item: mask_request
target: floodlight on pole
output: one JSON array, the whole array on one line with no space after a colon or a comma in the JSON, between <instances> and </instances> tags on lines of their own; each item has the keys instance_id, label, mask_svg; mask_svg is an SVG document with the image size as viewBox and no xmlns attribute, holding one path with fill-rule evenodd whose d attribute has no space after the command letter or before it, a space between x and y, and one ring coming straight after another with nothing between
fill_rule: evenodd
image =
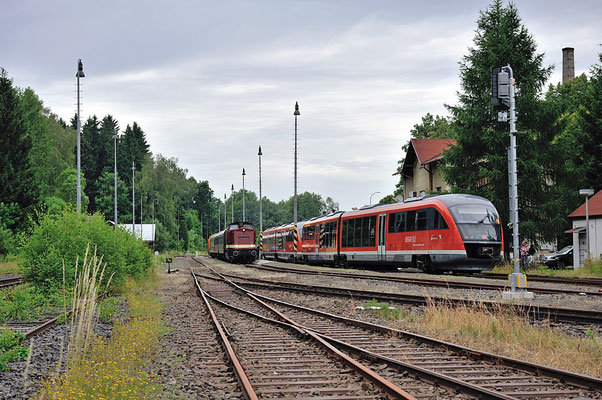
<instances>
[{"instance_id":1,"label":"floodlight on pole","mask_svg":"<svg viewBox=\"0 0 602 400\"><path fill-rule=\"evenodd\" d=\"M227 196L228 195L224 194L224 229L226 229L227 223L226 219L227 217Z\"/></svg>"},{"instance_id":2,"label":"floodlight on pole","mask_svg":"<svg viewBox=\"0 0 602 400\"><path fill-rule=\"evenodd\" d=\"M297 213L297 208L298 204L297 199L297 116L300 116L298 101L295 105L294 118L294 176L294 220L295 226L298 222Z\"/></svg>"},{"instance_id":3,"label":"floodlight on pole","mask_svg":"<svg viewBox=\"0 0 602 400\"><path fill-rule=\"evenodd\" d=\"M136 237L135 226L135 163L136 162L132 161L132 229L134 236L135 237Z\"/></svg>"},{"instance_id":4,"label":"floodlight on pole","mask_svg":"<svg viewBox=\"0 0 602 400\"><path fill-rule=\"evenodd\" d=\"M78 59L78 69L76 73L77 83L77 183L76 196L77 214L81 214L81 129L80 106L80 78L86 77L83 70L83 64L81 60L82 59Z\"/></svg>"},{"instance_id":5,"label":"floodlight on pole","mask_svg":"<svg viewBox=\"0 0 602 400\"><path fill-rule=\"evenodd\" d=\"M233 199L234 187L232 183L231 190L231 208L232 206L231 213L231 223L235 222L234 221L234 197Z\"/></svg>"},{"instance_id":6,"label":"floodlight on pole","mask_svg":"<svg viewBox=\"0 0 602 400\"><path fill-rule=\"evenodd\" d=\"M372 202L372 196L376 194L380 193L382 192L378 191L373 193L372 193L370 197L370 203L369 203L371 206Z\"/></svg>"},{"instance_id":7,"label":"floodlight on pole","mask_svg":"<svg viewBox=\"0 0 602 400\"><path fill-rule=\"evenodd\" d=\"M115 130L113 137L114 141L114 229L116 229L118 221L117 200L117 147L118 129L116 125Z\"/></svg>"},{"instance_id":8,"label":"floodlight on pole","mask_svg":"<svg viewBox=\"0 0 602 400\"><path fill-rule=\"evenodd\" d=\"M589 226L589 207L588 200L590 196L594 194L594 189L581 189L580 191L579 189L579 194L585 196L586 200L586 255L585 259L589 259L590 257L590 249Z\"/></svg>"},{"instance_id":9,"label":"floodlight on pole","mask_svg":"<svg viewBox=\"0 0 602 400\"><path fill-rule=\"evenodd\" d=\"M261 168L261 164L262 150L260 145L259 148L258 152L259 164L259 229L261 233L262 231L262 185Z\"/></svg>"},{"instance_id":10,"label":"floodlight on pole","mask_svg":"<svg viewBox=\"0 0 602 400\"><path fill-rule=\"evenodd\" d=\"M243 167L242 174L242 194L243 198L242 215L242 221L245 222L246 220L245 200L245 188L244 181L246 173L245 174L245 170Z\"/></svg>"}]
</instances>

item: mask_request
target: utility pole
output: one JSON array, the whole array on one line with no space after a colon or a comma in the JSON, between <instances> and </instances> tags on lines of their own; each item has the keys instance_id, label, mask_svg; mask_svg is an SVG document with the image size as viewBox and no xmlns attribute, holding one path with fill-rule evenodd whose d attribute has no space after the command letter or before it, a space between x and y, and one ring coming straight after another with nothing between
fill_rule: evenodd
<instances>
[{"instance_id":1,"label":"utility pole","mask_svg":"<svg viewBox=\"0 0 602 400\"><path fill-rule=\"evenodd\" d=\"M224 229L226 229L227 225L227 220L226 222L227 214L227 196L228 195L224 194Z\"/></svg>"},{"instance_id":2,"label":"utility pole","mask_svg":"<svg viewBox=\"0 0 602 400\"><path fill-rule=\"evenodd\" d=\"M140 214L141 218L140 224L141 228L141 240L143 237L143 202L147 194L145 193L141 195L141 200L140 198L141 204L140 206L141 212Z\"/></svg>"},{"instance_id":3,"label":"utility pole","mask_svg":"<svg viewBox=\"0 0 602 400\"><path fill-rule=\"evenodd\" d=\"M221 206L218 206L218 232L221 231Z\"/></svg>"},{"instance_id":4,"label":"utility pole","mask_svg":"<svg viewBox=\"0 0 602 400\"><path fill-rule=\"evenodd\" d=\"M526 275L520 272L519 262L520 258L519 229L518 202L518 183L517 160L516 122L515 103L515 81L512 68L508 65L504 67L497 67L493 69L492 78L492 93L494 109L503 111L498 112L498 122L509 122L510 126L510 146L508 150L509 180L509 191L510 221L512 225L513 235L513 255L514 273L509 274L509 281L511 286L511 290L502 294L504 299L533 298L533 293L527 291L527 284ZM509 110L509 117L506 111Z\"/></svg>"},{"instance_id":5,"label":"utility pole","mask_svg":"<svg viewBox=\"0 0 602 400\"><path fill-rule=\"evenodd\" d=\"M178 205L177 212L177 242L178 250L180 250L180 229L179 214L180 208Z\"/></svg>"},{"instance_id":6,"label":"utility pole","mask_svg":"<svg viewBox=\"0 0 602 400\"><path fill-rule=\"evenodd\" d=\"M132 161L132 219L132 225L134 237L136 237L135 226L135 163L136 162Z\"/></svg>"},{"instance_id":7,"label":"utility pole","mask_svg":"<svg viewBox=\"0 0 602 400\"><path fill-rule=\"evenodd\" d=\"M155 250L156 234L155 229L156 231L155 224L155 203L159 204L157 199L154 199L152 203L152 219L153 227L152 232L153 250L153 254Z\"/></svg>"},{"instance_id":8,"label":"utility pole","mask_svg":"<svg viewBox=\"0 0 602 400\"><path fill-rule=\"evenodd\" d=\"M79 215L81 212L81 129L80 106L80 78L86 77L83 70L83 64L81 60L82 59L78 59L78 70L76 74L77 82L77 185L76 196L77 214Z\"/></svg>"},{"instance_id":9,"label":"utility pole","mask_svg":"<svg viewBox=\"0 0 602 400\"><path fill-rule=\"evenodd\" d=\"M258 153L259 163L259 231L262 232L262 181L261 168L261 164L262 150L260 145L259 147Z\"/></svg>"},{"instance_id":10,"label":"utility pole","mask_svg":"<svg viewBox=\"0 0 602 400\"><path fill-rule=\"evenodd\" d=\"M117 220L118 216L116 215L118 214L117 207L117 149L116 147L117 145L118 129L119 128L115 127L115 131L113 136L114 142L114 230L116 229L118 221Z\"/></svg>"},{"instance_id":11,"label":"utility pole","mask_svg":"<svg viewBox=\"0 0 602 400\"><path fill-rule=\"evenodd\" d=\"M294 220L295 226L298 222L297 213L297 205L298 207L297 198L297 116L300 115L298 103L297 101L295 105L294 118L295 122L294 123L294 177Z\"/></svg>"},{"instance_id":12,"label":"utility pole","mask_svg":"<svg viewBox=\"0 0 602 400\"><path fill-rule=\"evenodd\" d=\"M235 222L234 221L234 197L233 199L234 187L232 183L231 192L231 202L232 207L231 218L232 218L231 223Z\"/></svg>"},{"instance_id":13,"label":"utility pole","mask_svg":"<svg viewBox=\"0 0 602 400\"><path fill-rule=\"evenodd\" d=\"M242 174L242 191L243 199L242 218L243 222L247 221L246 220L245 207L245 189L244 180L246 173L245 174L245 170L243 167Z\"/></svg>"}]
</instances>

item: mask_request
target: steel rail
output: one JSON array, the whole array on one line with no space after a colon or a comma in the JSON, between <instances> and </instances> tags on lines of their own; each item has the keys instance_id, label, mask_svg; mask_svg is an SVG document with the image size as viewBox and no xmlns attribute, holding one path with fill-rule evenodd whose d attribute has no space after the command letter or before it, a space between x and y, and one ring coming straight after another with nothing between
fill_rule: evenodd
<instances>
[{"instance_id":1,"label":"steel rail","mask_svg":"<svg viewBox=\"0 0 602 400\"><path fill-rule=\"evenodd\" d=\"M397 399L416 400L416 398L378 374L348 356L333 346L325 339L316 334L315 332L304 329L300 327L281 313L277 311L273 311L280 317L283 318L286 322L275 320L237 307L208 294L201 289L196 276L192 271L198 290L204 293L206 297L226 307L262 320L294 331L301 336L307 337L311 337L313 341L333 356L349 366L357 373L373 383L385 392ZM249 297L258 302L269 309L269 306L250 294Z\"/></svg>"},{"instance_id":2,"label":"steel rail","mask_svg":"<svg viewBox=\"0 0 602 400\"><path fill-rule=\"evenodd\" d=\"M19 276L10 277L6 278L0 278L0 288L2 288L14 286L19 284L22 282L22 278L19 274Z\"/></svg>"},{"instance_id":3,"label":"steel rail","mask_svg":"<svg viewBox=\"0 0 602 400\"><path fill-rule=\"evenodd\" d=\"M221 325L214 312L205 295L205 293L200 286L197 278L191 270L197 289L197 292L202 298L210 314L216 329L217 330L229 360L232 366L244 396L248 400L258 400L258 397L254 389L234 351Z\"/></svg>"},{"instance_id":4,"label":"steel rail","mask_svg":"<svg viewBox=\"0 0 602 400\"><path fill-rule=\"evenodd\" d=\"M556 283L576 285L596 286L602 288L602 278L579 278L559 277L536 275L528 275L528 280L532 282L541 282ZM470 276L488 279L507 279L507 274L489 273L483 273L479 274L475 274Z\"/></svg>"},{"instance_id":5,"label":"steel rail","mask_svg":"<svg viewBox=\"0 0 602 400\"><path fill-rule=\"evenodd\" d=\"M509 310L533 319L548 319L555 322L566 322L602 325L602 312L598 311L527 305L481 300L473 300L393 293L380 292L324 286L302 284L286 282L277 282L253 278L242 277L232 274L223 274L228 277L246 280L245 285L259 287L274 290L294 290L302 292L332 296L354 297L371 300L388 301L423 306L430 304L446 304L456 306L468 306L474 304L491 311L495 311L501 308Z\"/></svg>"},{"instance_id":6,"label":"steel rail","mask_svg":"<svg viewBox=\"0 0 602 400\"><path fill-rule=\"evenodd\" d=\"M498 363L539 375L560 380L589 390L593 390L602 392L602 380L597 378L533 363L470 348L412 333L375 324L336 315L300 306L258 294L250 291L230 281L232 285L259 299L271 302L343 322L364 328L388 334L400 335L405 337L423 342L442 348L452 350L458 354L465 355L477 360L481 360L485 359L491 362ZM328 340L343 343L335 339L329 338ZM299 326L307 330L310 328Z\"/></svg>"},{"instance_id":7,"label":"steel rail","mask_svg":"<svg viewBox=\"0 0 602 400\"><path fill-rule=\"evenodd\" d=\"M467 282L443 279L433 279L417 277L382 276L359 273L360 274L345 272L294 268L286 266L265 264L261 265L253 264L245 264L246 267L285 273L290 273L340 277L354 279L367 279L391 282L396 282L416 285L421 286L430 286L450 288L481 290L503 290L507 288L507 285L499 284L485 283ZM575 295L602 296L602 292L572 290L568 289L546 288L542 288L530 286L528 290L535 293L552 294L570 294ZM508 276L503 276L507 280ZM528 279L531 280L531 275Z\"/></svg>"},{"instance_id":8,"label":"steel rail","mask_svg":"<svg viewBox=\"0 0 602 400\"><path fill-rule=\"evenodd\" d=\"M435 385L441 384L453 390L467 394L476 396L482 399L504 399L509 400L514 398L512 397L489 390L467 382L432 371L407 363L384 356L330 337L315 330L298 323L270 305L259 299L257 295L243 288L222 276L222 279L243 292L263 306L276 314L289 323L303 330L322 343L327 344L326 342L332 343L341 347L346 348L366 359L385 363L390 366L413 374ZM331 351L341 352L335 347L331 347ZM360 364L351 359L350 361L362 367ZM368 371L365 373L372 373L372 371L364 367ZM343 354L344 357L349 358L349 357ZM217 273L219 277L222 274Z\"/></svg>"}]
</instances>

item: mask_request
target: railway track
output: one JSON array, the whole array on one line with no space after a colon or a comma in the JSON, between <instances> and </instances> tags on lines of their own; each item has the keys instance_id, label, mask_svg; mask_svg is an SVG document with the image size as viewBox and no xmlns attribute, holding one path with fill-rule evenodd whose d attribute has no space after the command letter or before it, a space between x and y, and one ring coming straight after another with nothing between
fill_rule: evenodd
<instances>
[{"instance_id":1,"label":"railway track","mask_svg":"<svg viewBox=\"0 0 602 400\"><path fill-rule=\"evenodd\" d=\"M17 276L0 277L0 289L17 285L21 283L23 278L19 275L15 275Z\"/></svg>"},{"instance_id":2,"label":"railway track","mask_svg":"<svg viewBox=\"0 0 602 400\"><path fill-rule=\"evenodd\" d=\"M297 268L278 264L246 264L247 267L277 272L327 276L340 277L352 279L367 279L391 282L396 282L422 286L483 290L496 290L501 291L507 288L507 285L503 284L482 283L461 281L454 279L450 280L444 277L437 279L432 279L417 277L382 276L360 273L352 273L348 272ZM598 291L586 291L565 289L547 288L541 288L530 286L529 290L534 293L555 294L581 295L592 296L602 296L602 292ZM509 279L506 274L503 279ZM531 275L527 278L531 281Z\"/></svg>"},{"instance_id":3,"label":"railway track","mask_svg":"<svg viewBox=\"0 0 602 400\"><path fill-rule=\"evenodd\" d=\"M221 276L222 282L228 282L232 294L235 289L253 299L290 324L306 331L315 333L334 346L345 351L401 371L402 375L416 378L421 381L480 398L602 398L602 380L573 373L474 350L403 331L350 319L298 306L253 293ZM228 292L224 288L215 295Z\"/></svg>"},{"instance_id":4,"label":"railway track","mask_svg":"<svg viewBox=\"0 0 602 400\"><path fill-rule=\"evenodd\" d=\"M557 277L534 275L528 275L529 281L534 282L541 282L578 285L589 286L593 286L598 288L602 288L602 278L575 278ZM489 279L500 279L502 280L507 279L507 274L489 273L483 273L479 274L469 275L475 277Z\"/></svg>"},{"instance_id":5,"label":"railway track","mask_svg":"<svg viewBox=\"0 0 602 400\"><path fill-rule=\"evenodd\" d=\"M470 306L477 303L471 300L395 293L380 292L343 288L265 280L255 278L241 277L237 275L224 273L223 275L233 279L238 283L247 287L254 287L272 290L292 290L304 293L353 298L391 302L421 306L425 306L432 303L459 306ZM496 311L502 308L531 319L538 320L549 320L556 323L569 323L587 325L602 325L602 312L554 307L525 305L478 300L478 306L492 311Z\"/></svg>"}]
</instances>

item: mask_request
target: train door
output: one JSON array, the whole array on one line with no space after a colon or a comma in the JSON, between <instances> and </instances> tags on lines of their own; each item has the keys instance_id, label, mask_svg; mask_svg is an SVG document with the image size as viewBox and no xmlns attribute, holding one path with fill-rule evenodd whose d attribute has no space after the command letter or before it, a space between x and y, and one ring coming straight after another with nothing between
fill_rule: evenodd
<instances>
[{"instance_id":1,"label":"train door","mask_svg":"<svg viewBox=\"0 0 602 400\"><path fill-rule=\"evenodd\" d=\"M386 226L386 213L381 213L383 214L379 214L378 235L377 241L378 247L378 261L386 261L386 231L387 233Z\"/></svg>"}]
</instances>

